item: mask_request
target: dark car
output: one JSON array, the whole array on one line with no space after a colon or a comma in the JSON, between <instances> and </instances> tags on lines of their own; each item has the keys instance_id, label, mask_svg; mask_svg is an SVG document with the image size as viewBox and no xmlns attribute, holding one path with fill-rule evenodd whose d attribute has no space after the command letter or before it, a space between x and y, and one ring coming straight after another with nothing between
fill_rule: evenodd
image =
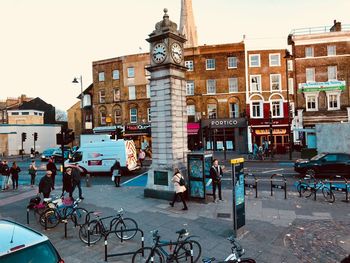
<instances>
[{"instance_id":1,"label":"dark car","mask_svg":"<svg viewBox=\"0 0 350 263\"><path fill-rule=\"evenodd\" d=\"M65 263L55 248L49 240L48 237L30 228L10 220L0 219L0 262L3 263L28 262L39 263L43 262L48 263Z\"/></svg>"},{"instance_id":2,"label":"dark car","mask_svg":"<svg viewBox=\"0 0 350 263\"><path fill-rule=\"evenodd\" d=\"M57 151L56 149L52 155L53 160L54 158L54 162L62 162L62 151L61 149L57 149ZM65 147L64 152L64 160L66 160L70 158L71 154L71 150L67 148L67 150Z\"/></svg>"},{"instance_id":3,"label":"dark car","mask_svg":"<svg viewBox=\"0 0 350 263\"><path fill-rule=\"evenodd\" d=\"M340 153L322 153L315 156L309 160L305 159L301 159L296 161L294 165L295 171L303 175L307 174L315 177L320 176L332 177L336 175L340 175L345 177L350 178L350 154Z\"/></svg>"}]
</instances>

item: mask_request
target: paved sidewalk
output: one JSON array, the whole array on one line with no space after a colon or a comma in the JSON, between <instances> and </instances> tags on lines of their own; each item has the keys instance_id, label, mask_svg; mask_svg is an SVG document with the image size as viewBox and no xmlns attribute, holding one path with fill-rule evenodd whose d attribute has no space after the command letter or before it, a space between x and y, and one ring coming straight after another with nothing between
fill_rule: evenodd
<instances>
[{"instance_id":1,"label":"paved sidewalk","mask_svg":"<svg viewBox=\"0 0 350 263\"><path fill-rule=\"evenodd\" d=\"M260 192L258 200L249 194L246 198L246 224L244 233L240 241L246 251L246 255L255 258L257 262L265 263L298 262L309 262L326 263L339 262L350 249L350 238L349 204L338 200L333 205L320 200L314 201L310 199L299 198L296 193L290 193L287 200L283 199L283 193L276 193L274 197L270 197L270 192ZM225 201L218 203L208 202L207 204L190 202L188 211L182 211L180 202L171 208L167 201L147 198L143 198L143 187L126 187L116 188L111 185L83 188L85 199L80 205L90 210L100 210L106 215L114 214L121 206L126 212L126 216L134 218L146 235L146 244L150 243L150 230L158 229L163 239L176 239L175 231L185 226L192 234L200 236L203 256L213 256L222 259L230 253L230 244L224 239L231 234L232 229L231 192L226 189L223 193ZM68 240L63 238L63 225L44 233L48 235L67 262L92 262L103 262L103 241L88 249L78 238L77 229L68 228ZM10 217L25 224L25 211L24 206L28 199L0 207L0 217ZM141 245L135 241L122 244L111 238L108 244L112 252L134 250ZM125 256L121 258L109 259L109 262L131 262L131 256ZM36 224L32 222L30 226L45 232ZM219 218L220 214L225 214L230 218ZM344 196L337 196L340 200Z\"/></svg>"}]
</instances>

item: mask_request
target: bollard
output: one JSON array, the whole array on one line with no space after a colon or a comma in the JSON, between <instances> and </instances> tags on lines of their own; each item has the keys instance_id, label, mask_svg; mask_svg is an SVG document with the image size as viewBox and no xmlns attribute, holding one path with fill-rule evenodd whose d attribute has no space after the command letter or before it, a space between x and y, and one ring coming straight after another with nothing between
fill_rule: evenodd
<instances>
[{"instance_id":1,"label":"bollard","mask_svg":"<svg viewBox=\"0 0 350 263\"><path fill-rule=\"evenodd\" d=\"M316 194L317 190L316 192L317 183L314 177L314 201L316 201Z\"/></svg>"},{"instance_id":2,"label":"bollard","mask_svg":"<svg viewBox=\"0 0 350 263\"><path fill-rule=\"evenodd\" d=\"M91 187L91 177L89 173L87 173L86 176L86 187Z\"/></svg>"},{"instance_id":3,"label":"bollard","mask_svg":"<svg viewBox=\"0 0 350 263\"><path fill-rule=\"evenodd\" d=\"M284 185L285 195L285 199L287 199L287 185L285 177L284 180Z\"/></svg>"},{"instance_id":4,"label":"bollard","mask_svg":"<svg viewBox=\"0 0 350 263\"><path fill-rule=\"evenodd\" d=\"M64 222L65 226L64 224L65 235L65 238L67 238L67 220L65 220Z\"/></svg>"},{"instance_id":5,"label":"bollard","mask_svg":"<svg viewBox=\"0 0 350 263\"><path fill-rule=\"evenodd\" d=\"M107 234L105 237L104 247L105 245L105 260L107 263L107 242L108 244L107 239Z\"/></svg>"},{"instance_id":6,"label":"bollard","mask_svg":"<svg viewBox=\"0 0 350 263\"><path fill-rule=\"evenodd\" d=\"M299 178L299 197L302 197L301 192L302 191L301 186L302 188L301 182L301 178Z\"/></svg>"},{"instance_id":7,"label":"bollard","mask_svg":"<svg viewBox=\"0 0 350 263\"><path fill-rule=\"evenodd\" d=\"M144 257L144 236L142 231L141 241L142 251L142 257Z\"/></svg>"},{"instance_id":8,"label":"bollard","mask_svg":"<svg viewBox=\"0 0 350 263\"><path fill-rule=\"evenodd\" d=\"M29 208L27 208L27 223L29 226Z\"/></svg>"},{"instance_id":9,"label":"bollard","mask_svg":"<svg viewBox=\"0 0 350 263\"><path fill-rule=\"evenodd\" d=\"M189 262L193 263L193 246L191 242L190 243L190 247L191 257L191 261Z\"/></svg>"},{"instance_id":10,"label":"bollard","mask_svg":"<svg viewBox=\"0 0 350 263\"><path fill-rule=\"evenodd\" d=\"M121 225L121 243L123 243L123 227Z\"/></svg>"},{"instance_id":11,"label":"bollard","mask_svg":"<svg viewBox=\"0 0 350 263\"><path fill-rule=\"evenodd\" d=\"M88 247L90 247L90 223L88 223Z\"/></svg>"}]
</instances>

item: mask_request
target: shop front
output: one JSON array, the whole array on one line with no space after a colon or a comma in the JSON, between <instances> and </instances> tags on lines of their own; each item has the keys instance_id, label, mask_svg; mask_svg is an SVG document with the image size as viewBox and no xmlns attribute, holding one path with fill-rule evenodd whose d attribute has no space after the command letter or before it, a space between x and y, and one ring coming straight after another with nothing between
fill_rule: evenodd
<instances>
[{"instance_id":1,"label":"shop front","mask_svg":"<svg viewBox=\"0 0 350 263\"><path fill-rule=\"evenodd\" d=\"M203 120L202 123L203 143L206 150L222 151L223 150L230 151L234 151L240 153L245 153L248 151L247 142L247 120L244 118L234 118L230 119L213 119Z\"/></svg>"},{"instance_id":2,"label":"shop front","mask_svg":"<svg viewBox=\"0 0 350 263\"><path fill-rule=\"evenodd\" d=\"M146 148L151 148L151 124L147 123L145 124L133 124L125 125L124 136L125 139L129 139L133 140L137 149L141 149L146 150Z\"/></svg>"},{"instance_id":3,"label":"shop front","mask_svg":"<svg viewBox=\"0 0 350 263\"><path fill-rule=\"evenodd\" d=\"M288 152L289 146L289 138L288 125L284 126L273 127L272 130L272 143L275 150L275 153L283 154ZM252 126L251 128L252 134L253 140L252 138L253 143L256 142L258 146L262 146L264 141L270 142L268 143L271 144L270 139L270 127L268 126L256 127Z\"/></svg>"}]
</instances>

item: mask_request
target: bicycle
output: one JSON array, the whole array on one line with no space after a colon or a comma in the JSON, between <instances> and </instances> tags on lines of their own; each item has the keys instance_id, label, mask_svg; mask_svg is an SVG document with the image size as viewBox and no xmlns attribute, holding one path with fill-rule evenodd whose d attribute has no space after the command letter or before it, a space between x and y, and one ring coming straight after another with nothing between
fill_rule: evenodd
<instances>
[{"instance_id":1,"label":"bicycle","mask_svg":"<svg viewBox=\"0 0 350 263\"><path fill-rule=\"evenodd\" d=\"M320 189L326 201L333 203L335 200L335 196L331 190L330 187L327 186L323 180L318 180L315 178L308 175L304 178L305 181L299 184L297 187L298 192L302 195L308 198L309 197L313 194L315 195Z\"/></svg>"},{"instance_id":2,"label":"bicycle","mask_svg":"<svg viewBox=\"0 0 350 263\"><path fill-rule=\"evenodd\" d=\"M134 231L115 232L116 236L121 240L129 240L133 238L137 233L138 225L134 219L130 218L124 218L123 215L124 210L121 208L116 216L111 216L100 218L101 212L88 212L87 217L86 223L80 226L79 235L80 240L84 243L88 244L90 240L90 244L95 244L104 236L114 228L115 231L124 230L128 230L134 229ZM109 228L107 228L103 221L110 218L112 218L109 225ZM93 214L96 218L90 221L90 214Z\"/></svg>"},{"instance_id":3,"label":"bicycle","mask_svg":"<svg viewBox=\"0 0 350 263\"><path fill-rule=\"evenodd\" d=\"M185 239L182 238L189 235L186 229L182 229L177 231L178 237L175 242L169 241L161 241L157 230L152 231L153 245L152 247L147 247L141 248L135 252L132 259L132 263L151 262L157 263L170 262L191 262L191 254L193 257L193 263L198 262L201 254L201 248L200 244L196 240L192 240L193 236L190 236ZM169 252L170 253L163 247L169 246ZM173 248L171 247L176 246Z\"/></svg>"},{"instance_id":4,"label":"bicycle","mask_svg":"<svg viewBox=\"0 0 350 263\"><path fill-rule=\"evenodd\" d=\"M224 263L222 262L239 263L237 262L246 263L255 263L257 262L253 259L249 258L240 258L244 255L245 251L244 250L238 242L233 236L230 237L226 239L229 240L232 246L231 249L231 254L223 261L220 262ZM204 263L210 263L215 262L216 259L214 258L206 258L201 261Z\"/></svg>"},{"instance_id":5,"label":"bicycle","mask_svg":"<svg viewBox=\"0 0 350 263\"><path fill-rule=\"evenodd\" d=\"M80 226L86 222L86 216L89 212L87 210L77 206L81 199L76 199L71 205L67 205L63 204L61 198L56 200L52 201L52 204L49 204L49 208L47 209L40 215L39 222L42 226L48 228L52 228L56 227L59 223L69 219L73 222L75 226Z\"/></svg>"}]
</instances>

